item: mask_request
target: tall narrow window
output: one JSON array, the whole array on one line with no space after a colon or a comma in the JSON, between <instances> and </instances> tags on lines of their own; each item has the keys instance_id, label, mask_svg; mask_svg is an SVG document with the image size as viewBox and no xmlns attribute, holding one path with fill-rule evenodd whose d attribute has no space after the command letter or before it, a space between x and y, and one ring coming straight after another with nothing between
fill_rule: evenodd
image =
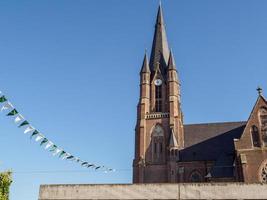
<instances>
[{"instance_id":1,"label":"tall narrow window","mask_svg":"<svg viewBox=\"0 0 267 200\"><path fill-rule=\"evenodd\" d=\"M155 87L155 111L157 112L161 112L162 110L162 87L163 86L159 85Z\"/></svg>"},{"instance_id":2,"label":"tall narrow window","mask_svg":"<svg viewBox=\"0 0 267 200\"><path fill-rule=\"evenodd\" d=\"M258 128L256 126L252 126L251 129L252 142L254 147L260 147L260 143L259 134Z\"/></svg>"},{"instance_id":3,"label":"tall narrow window","mask_svg":"<svg viewBox=\"0 0 267 200\"><path fill-rule=\"evenodd\" d=\"M162 153L162 142L160 142L159 145L160 149L160 153Z\"/></svg>"},{"instance_id":4,"label":"tall narrow window","mask_svg":"<svg viewBox=\"0 0 267 200\"><path fill-rule=\"evenodd\" d=\"M151 137L152 153L152 161L155 163L161 163L163 161L164 145L164 132L162 127L158 124L153 128Z\"/></svg>"},{"instance_id":5,"label":"tall narrow window","mask_svg":"<svg viewBox=\"0 0 267 200\"><path fill-rule=\"evenodd\" d=\"M267 146L267 108L263 107L261 109L260 107L259 114L260 128L262 137L264 144L264 146Z\"/></svg>"},{"instance_id":6,"label":"tall narrow window","mask_svg":"<svg viewBox=\"0 0 267 200\"><path fill-rule=\"evenodd\" d=\"M154 141L154 153L157 154L157 141L154 140L153 143Z\"/></svg>"}]
</instances>

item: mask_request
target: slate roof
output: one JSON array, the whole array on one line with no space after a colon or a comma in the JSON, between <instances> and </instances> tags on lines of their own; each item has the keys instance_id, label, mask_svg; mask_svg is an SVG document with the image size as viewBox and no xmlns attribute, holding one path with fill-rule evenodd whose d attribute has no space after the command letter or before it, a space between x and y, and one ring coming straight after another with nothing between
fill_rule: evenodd
<instances>
[{"instance_id":1,"label":"slate roof","mask_svg":"<svg viewBox=\"0 0 267 200\"><path fill-rule=\"evenodd\" d=\"M150 58L150 71L155 71L156 64L159 63L160 63L160 67L162 72L164 72L167 65L168 60L169 56L169 49L168 45L167 38L164 21L163 18L163 14L161 4L158 9L157 17L154 34L153 41Z\"/></svg>"},{"instance_id":2,"label":"slate roof","mask_svg":"<svg viewBox=\"0 0 267 200\"><path fill-rule=\"evenodd\" d=\"M168 69L171 69L176 70L176 66L174 58L172 51L170 51L170 54L168 62Z\"/></svg>"},{"instance_id":3,"label":"slate roof","mask_svg":"<svg viewBox=\"0 0 267 200\"><path fill-rule=\"evenodd\" d=\"M234 144L233 140L236 138L239 139L245 127L246 122L223 122L221 123L192 124L184 126L185 147L180 153L180 161L184 162L191 161L215 161L215 165L211 172L212 177L233 177L233 165L235 153Z\"/></svg>"},{"instance_id":4,"label":"slate roof","mask_svg":"<svg viewBox=\"0 0 267 200\"><path fill-rule=\"evenodd\" d=\"M142 66L140 74L141 73L150 73L149 65L147 57L147 56L146 52L145 54Z\"/></svg>"}]
</instances>

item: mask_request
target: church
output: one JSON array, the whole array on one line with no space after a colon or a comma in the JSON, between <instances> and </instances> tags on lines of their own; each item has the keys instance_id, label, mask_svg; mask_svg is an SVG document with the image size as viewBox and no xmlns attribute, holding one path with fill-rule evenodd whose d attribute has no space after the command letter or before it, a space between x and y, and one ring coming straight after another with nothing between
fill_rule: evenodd
<instances>
[{"instance_id":1,"label":"church","mask_svg":"<svg viewBox=\"0 0 267 200\"><path fill-rule=\"evenodd\" d=\"M169 50L162 9L159 5L155 27L153 42L150 57L145 54L140 71L140 95L137 110L137 118L135 130L135 153L133 163L133 184L72 184L40 185L39 200L66 200L73 199L77 200L116 199L138 200L151 199L166 199L181 200L204 199L267 199L267 184L267 102L262 93L262 89L258 88L258 97L247 121L195 124L184 124L183 113L181 107L181 87L178 72L173 53Z\"/></svg>"},{"instance_id":2,"label":"church","mask_svg":"<svg viewBox=\"0 0 267 200\"><path fill-rule=\"evenodd\" d=\"M176 183L199 182L233 182L256 183L267 183L267 101L263 96L261 88L258 88L258 97L256 102L247 121L195 124L184 124L183 119L183 113L181 107L181 87L178 72L173 53L169 50L162 9L161 4L158 10L152 47L150 57L145 54L140 73L140 96L137 111L137 120L135 130L135 154L133 162L133 183Z\"/></svg>"}]
</instances>

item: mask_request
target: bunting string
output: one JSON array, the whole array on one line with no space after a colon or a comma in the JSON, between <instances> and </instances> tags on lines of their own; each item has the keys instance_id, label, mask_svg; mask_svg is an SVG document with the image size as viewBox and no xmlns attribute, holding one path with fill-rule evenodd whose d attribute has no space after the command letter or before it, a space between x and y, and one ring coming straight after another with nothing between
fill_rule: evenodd
<instances>
[{"instance_id":1,"label":"bunting string","mask_svg":"<svg viewBox=\"0 0 267 200\"><path fill-rule=\"evenodd\" d=\"M23 130L24 134L29 135L31 140L32 139L33 139L40 144L41 147L45 147L43 148L48 151L53 155L51 156L56 156L61 159L64 160L72 161L72 162L80 164L81 167L97 170L103 170L105 173L114 171L116 170L105 166L99 165L83 160L76 156L66 151L47 138L47 137L38 130L27 121L23 115L19 113L15 107L13 105L4 94L0 91L0 100L1 112L7 112L6 116L14 118L14 122L18 127L19 128Z\"/></svg>"}]
</instances>

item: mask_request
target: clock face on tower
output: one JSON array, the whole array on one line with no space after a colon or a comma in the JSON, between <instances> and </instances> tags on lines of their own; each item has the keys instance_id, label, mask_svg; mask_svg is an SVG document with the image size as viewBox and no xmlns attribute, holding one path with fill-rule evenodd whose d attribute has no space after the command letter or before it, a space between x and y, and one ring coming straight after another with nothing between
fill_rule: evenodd
<instances>
[{"instance_id":1,"label":"clock face on tower","mask_svg":"<svg viewBox=\"0 0 267 200\"><path fill-rule=\"evenodd\" d=\"M162 84L162 80L160 79L156 79L154 82L154 83L156 86L160 86Z\"/></svg>"}]
</instances>

